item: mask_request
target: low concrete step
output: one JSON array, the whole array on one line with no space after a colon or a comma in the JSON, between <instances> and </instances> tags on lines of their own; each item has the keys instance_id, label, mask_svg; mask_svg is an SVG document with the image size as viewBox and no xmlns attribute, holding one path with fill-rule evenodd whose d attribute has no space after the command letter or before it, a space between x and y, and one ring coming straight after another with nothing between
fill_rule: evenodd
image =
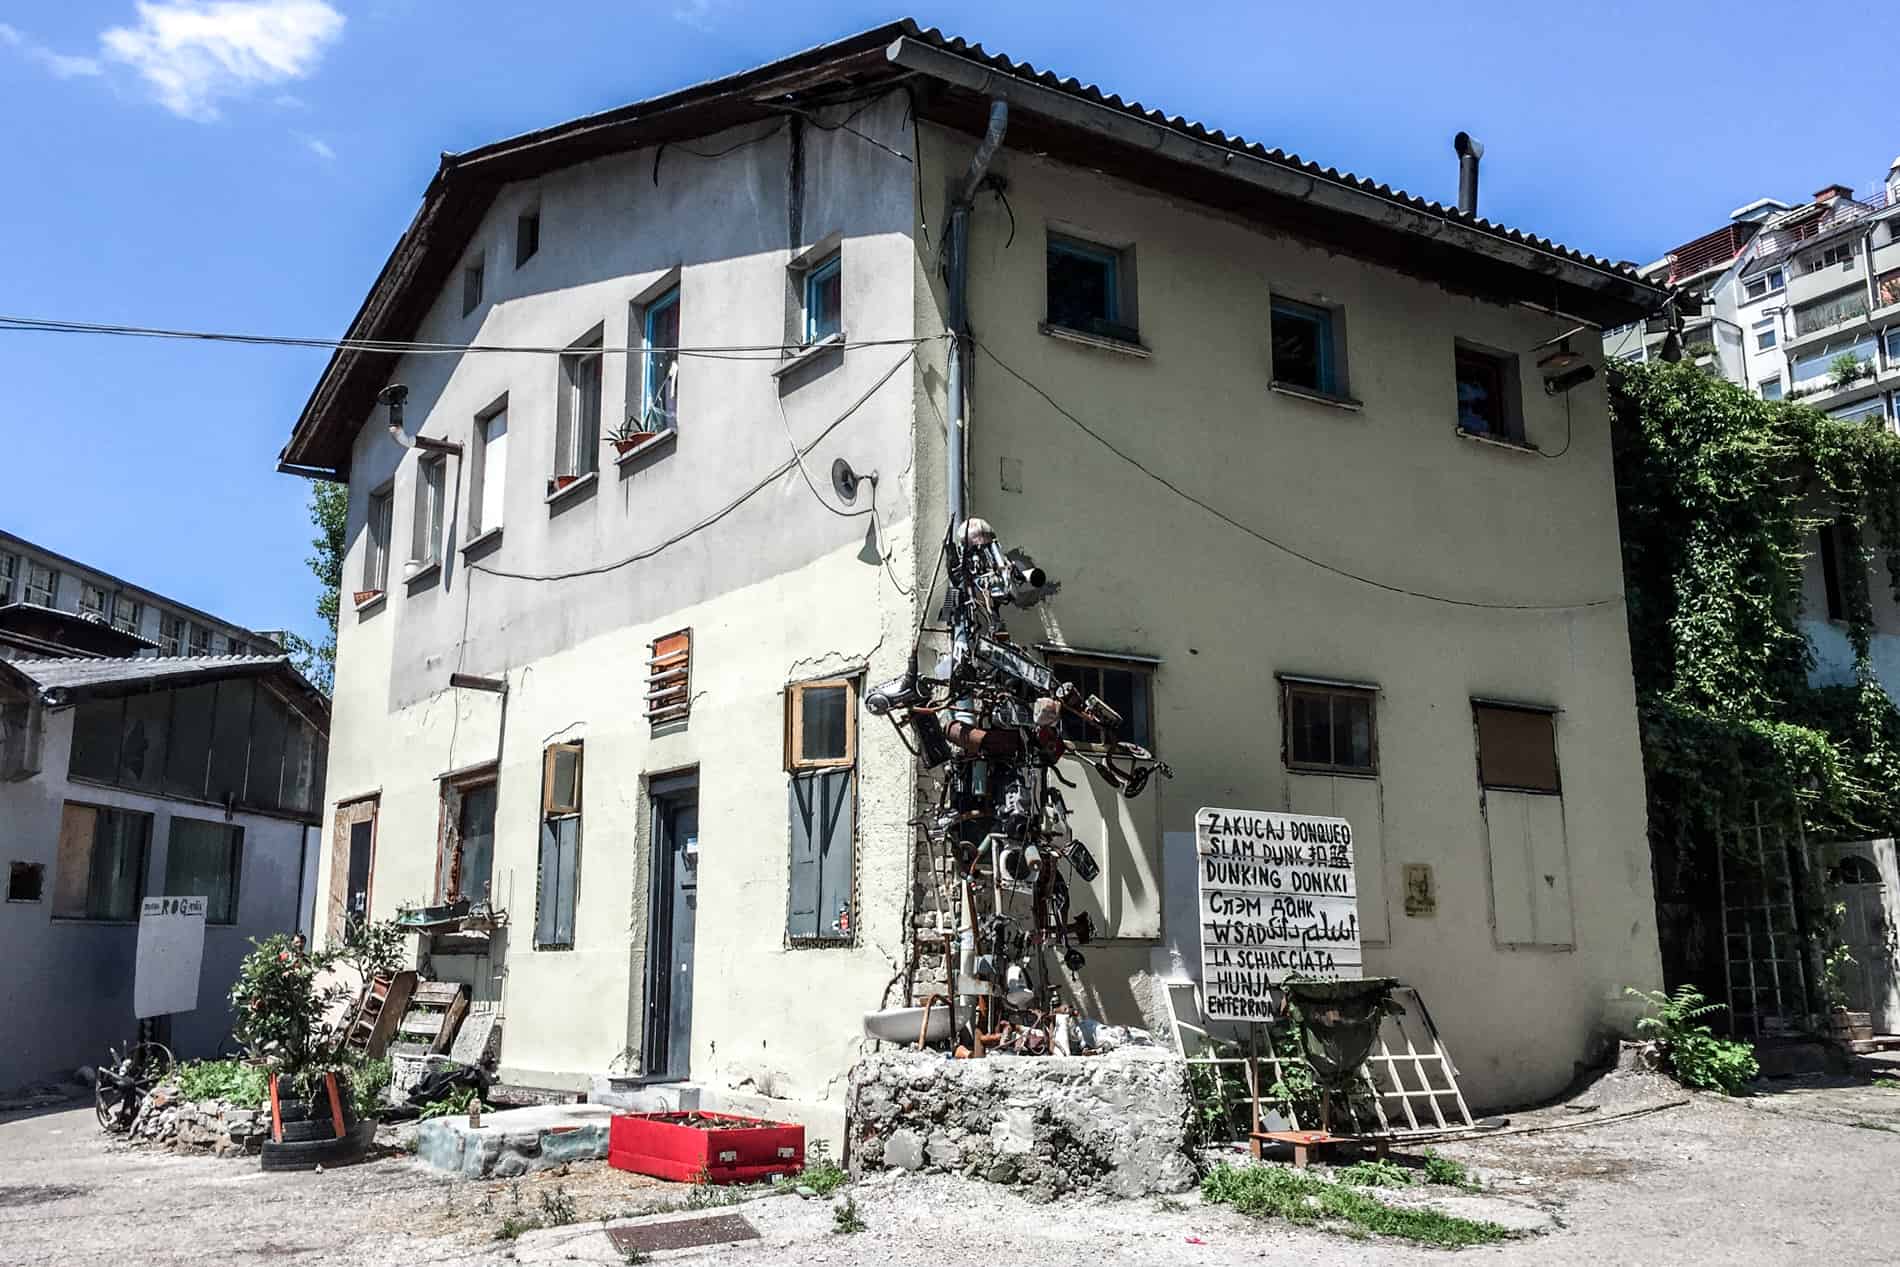
<instances>
[{"instance_id":1,"label":"low concrete step","mask_svg":"<svg viewBox=\"0 0 1900 1267\"><path fill-rule=\"evenodd\" d=\"M434 1168L471 1178L511 1177L577 1160L606 1158L609 1145L609 1126L614 1110L598 1105L548 1105L484 1113L481 1127L471 1128L465 1114L428 1119L417 1128L417 1157Z\"/></svg>"},{"instance_id":2,"label":"low concrete step","mask_svg":"<svg viewBox=\"0 0 1900 1267\"><path fill-rule=\"evenodd\" d=\"M1866 1054L1882 1052L1900 1051L1900 1035L1875 1035L1870 1039L1855 1040L1850 1043L1851 1050L1857 1054Z\"/></svg>"},{"instance_id":3,"label":"low concrete step","mask_svg":"<svg viewBox=\"0 0 1900 1267\"><path fill-rule=\"evenodd\" d=\"M643 1082L640 1078L615 1075L594 1075L588 1097L590 1104L610 1106L615 1112L630 1113L679 1112L698 1110L705 1107L703 1090L699 1085L685 1082Z\"/></svg>"}]
</instances>

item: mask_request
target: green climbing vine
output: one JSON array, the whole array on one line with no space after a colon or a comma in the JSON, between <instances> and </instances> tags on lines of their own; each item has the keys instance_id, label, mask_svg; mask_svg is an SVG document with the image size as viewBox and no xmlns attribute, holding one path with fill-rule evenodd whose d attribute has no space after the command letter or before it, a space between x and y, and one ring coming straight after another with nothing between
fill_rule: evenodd
<instances>
[{"instance_id":1,"label":"green climbing vine","mask_svg":"<svg viewBox=\"0 0 1900 1267\"><path fill-rule=\"evenodd\" d=\"M1718 822L1738 823L1758 808L1766 821L1800 820L1812 839L1846 839L1891 835L1900 829L1900 715L1873 672L1871 574L1877 560L1900 602L1900 437L1864 422L1836 420L1799 403L1765 401L1684 363L1612 366L1609 382L1630 630L1648 791L1650 832L1658 857L1685 856L1717 839ZM1801 629L1803 567L1810 535L1831 521L1840 558L1838 597L1854 662L1852 683L1811 686L1814 651Z\"/></svg>"}]
</instances>

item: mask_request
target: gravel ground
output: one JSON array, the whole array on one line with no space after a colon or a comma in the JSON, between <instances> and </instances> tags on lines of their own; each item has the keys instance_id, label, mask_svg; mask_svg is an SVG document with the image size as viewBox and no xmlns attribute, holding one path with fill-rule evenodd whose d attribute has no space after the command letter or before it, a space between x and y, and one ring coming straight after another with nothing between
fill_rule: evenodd
<instances>
[{"instance_id":1,"label":"gravel ground","mask_svg":"<svg viewBox=\"0 0 1900 1267\"><path fill-rule=\"evenodd\" d=\"M1890 1196L1900 1165L1900 1091L1834 1081L1788 1082L1743 1101L1698 1094L1681 1106L1613 1121L1614 1115L1685 1099L1672 1084L1639 1075L1612 1075L1567 1104L1511 1116L1514 1134L1440 1147L1484 1180L1481 1194L1415 1188L1388 1196L1520 1229L1518 1239L1462 1253L1498 1264L1891 1263L1900 1258L1900 1207ZM254 1164L129 1150L103 1142L88 1108L0 1116L0 1264L213 1264L261 1260L393 1267L429 1263L494 1265L622 1262L596 1219L690 1220L689 1188L640 1179L591 1162L517 1181L477 1183L440 1178L399 1153L320 1174L264 1175ZM774 1195L733 1206L761 1235L741 1244L656 1253L653 1262L938 1267L945 1260L1137 1267L1237 1263L1443 1263L1446 1252L1248 1219L1195 1198L1035 1205L1008 1191L940 1176L887 1176L849 1188L867 1230L851 1236L833 1233L832 1202ZM510 1213L536 1214L557 1191L584 1221L497 1241L495 1232Z\"/></svg>"}]
</instances>

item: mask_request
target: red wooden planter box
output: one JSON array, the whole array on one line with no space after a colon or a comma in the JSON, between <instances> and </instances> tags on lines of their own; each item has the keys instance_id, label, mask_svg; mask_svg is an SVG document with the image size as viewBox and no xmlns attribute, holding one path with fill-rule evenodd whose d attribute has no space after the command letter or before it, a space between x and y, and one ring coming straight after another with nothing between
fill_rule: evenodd
<instances>
[{"instance_id":1,"label":"red wooden planter box","mask_svg":"<svg viewBox=\"0 0 1900 1267\"><path fill-rule=\"evenodd\" d=\"M617 1115L610 1121L609 1164L615 1168L679 1182L742 1183L798 1173L804 1165L804 1127L727 1114L693 1111Z\"/></svg>"}]
</instances>

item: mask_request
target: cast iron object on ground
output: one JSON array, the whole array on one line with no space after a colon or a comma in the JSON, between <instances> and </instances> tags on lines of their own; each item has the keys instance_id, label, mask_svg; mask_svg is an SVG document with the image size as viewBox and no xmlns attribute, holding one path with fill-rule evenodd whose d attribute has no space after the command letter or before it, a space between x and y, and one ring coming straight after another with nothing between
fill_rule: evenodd
<instances>
[{"instance_id":1,"label":"cast iron object on ground","mask_svg":"<svg viewBox=\"0 0 1900 1267\"><path fill-rule=\"evenodd\" d=\"M852 1169L857 1173L894 1168L950 1172L1026 1188L1032 1196L1048 1199L1077 1190L1127 1197L1186 1191L1196 1183L1187 1137L1191 1103L1185 1062L1154 1049L1133 1048L1092 1057L993 1057L978 1061L948 1060L938 1053L884 1052L868 1056L853 1069L849 1099Z\"/></svg>"},{"instance_id":2,"label":"cast iron object on ground","mask_svg":"<svg viewBox=\"0 0 1900 1267\"><path fill-rule=\"evenodd\" d=\"M608 1239L623 1256L665 1250L673 1250L759 1239L759 1234L744 1217L734 1214L722 1214L703 1218L662 1221L632 1226L607 1228Z\"/></svg>"}]
</instances>

